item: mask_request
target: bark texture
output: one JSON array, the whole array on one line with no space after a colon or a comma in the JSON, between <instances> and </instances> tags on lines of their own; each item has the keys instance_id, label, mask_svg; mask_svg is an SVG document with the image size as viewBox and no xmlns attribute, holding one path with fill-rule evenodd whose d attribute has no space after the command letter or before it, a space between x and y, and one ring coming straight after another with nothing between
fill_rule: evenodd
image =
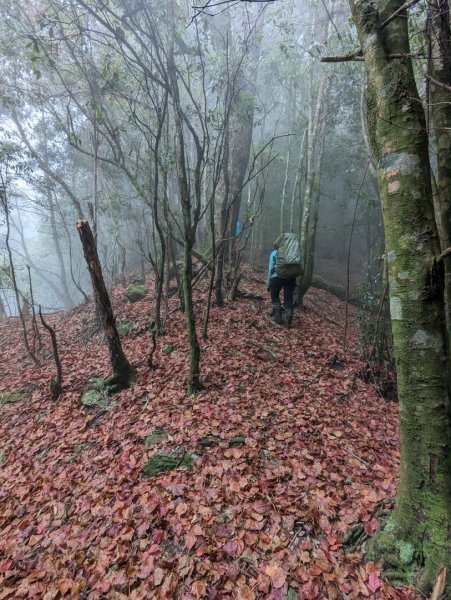
<instances>
[{"instance_id":1,"label":"bark texture","mask_svg":"<svg viewBox=\"0 0 451 600\"><path fill-rule=\"evenodd\" d=\"M389 55L409 53L408 22L403 11L384 28L380 24L403 6L402 0L350 0L364 56L368 79L368 120L370 141L375 158L382 201L389 274L391 316L398 378L401 445L400 479L394 512L385 528L374 537L369 556L373 559L382 556L387 574L395 580L414 583L426 589L434 582L442 565L451 566L451 487L450 418L447 375L448 365L443 294L444 283L443 270L437 260L440 250L434 217L425 115L418 96L410 58L389 58Z\"/></svg>"},{"instance_id":2,"label":"bark texture","mask_svg":"<svg viewBox=\"0 0 451 600\"><path fill-rule=\"evenodd\" d=\"M427 12L427 24L426 31L428 46L428 62L427 83L429 90L429 108L435 141L437 161L437 187L435 196L436 220L438 225L442 252L451 246L451 47L450 10L448 0L429 0ZM447 310L447 318L448 340L451 344L451 255L444 260L445 270L445 283Z\"/></svg>"}]
</instances>

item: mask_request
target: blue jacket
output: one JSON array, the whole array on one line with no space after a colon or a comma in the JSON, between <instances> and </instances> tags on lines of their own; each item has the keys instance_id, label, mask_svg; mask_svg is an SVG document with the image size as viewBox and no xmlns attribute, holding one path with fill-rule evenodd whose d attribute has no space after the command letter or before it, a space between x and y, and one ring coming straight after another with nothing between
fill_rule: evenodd
<instances>
[{"instance_id":1,"label":"blue jacket","mask_svg":"<svg viewBox=\"0 0 451 600\"><path fill-rule=\"evenodd\" d=\"M267 286L269 289L270 285L270 280L275 277L277 277L277 274L275 269L276 265L277 255L277 251L275 248L271 253L269 259L268 275L267 282Z\"/></svg>"}]
</instances>

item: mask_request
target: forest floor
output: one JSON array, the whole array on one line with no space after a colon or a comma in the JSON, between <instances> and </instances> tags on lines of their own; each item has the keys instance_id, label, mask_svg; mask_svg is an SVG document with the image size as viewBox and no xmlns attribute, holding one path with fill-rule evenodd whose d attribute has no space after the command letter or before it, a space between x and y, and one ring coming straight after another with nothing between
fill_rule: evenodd
<instances>
[{"instance_id":1,"label":"forest floor","mask_svg":"<svg viewBox=\"0 0 451 600\"><path fill-rule=\"evenodd\" d=\"M342 546L343 535L354 525L361 522L370 536L378 526L376 514L381 502L395 495L399 458L397 404L382 399L375 388L359 377L363 364L357 353L356 327L350 327L348 351L342 351L344 304L323 291L310 290L304 311L296 315L291 331L273 324L268 316L269 304L261 275L248 272L241 289L247 296L222 309L212 309L208 341L202 341L202 392L195 398L185 396L185 376L188 359L183 315L177 310L177 298L171 299L167 334L158 340L153 373L145 367L151 341L147 329L151 297L132 305L123 301L121 287L114 290L114 305L118 321L133 320L133 329L122 339L126 354L137 367L136 386L114 396L106 409L91 412L80 406L80 395L89 375L109 375L107 351L101 333L93 333L93 306L81 306L48 317L56 327L63 367L64 391L58 402L51 402L48 385L55 368L47 339L42 366L36 367L24 355L18 319L0 320L1 394L26 390L23 398L0 406L0 600L13 598L146 599L152 598L209 599L298 599L413 598L413 592L389 587L375 564L365 564L358 552L346 554ZM175 468L157 476L143 477L143 466L156 453L180 457ZM203 315L205 302L200 289L196 303L198 314Z\"/></svg>"}]
</instances>

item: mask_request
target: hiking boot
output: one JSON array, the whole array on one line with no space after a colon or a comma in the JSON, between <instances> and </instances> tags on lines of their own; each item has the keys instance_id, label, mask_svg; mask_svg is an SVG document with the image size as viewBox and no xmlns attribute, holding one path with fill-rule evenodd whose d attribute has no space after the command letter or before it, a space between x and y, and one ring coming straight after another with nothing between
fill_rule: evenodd
<instances>
[{"instance_id":1,"label":"hiking boot","mask_svg":"<svg viewBox=\"0 0 451 600\"><path fill-rule=\"evenodd\" d=\"M287 321L287 328L291 328L292 323L294 314L294 309L292 308L287 308L285 309Z\"/></svg>"},{"instance_id":2,"label":"hiking boot","mask_svg":"<svg viewBox=\"0 0 451 600\"><path fill-rule=\"evenodd\" d=\"M283 323L282 316L282 308L280 303L276 303L274 304L273 305L273 319L276 324L280 325Z\"/></svg>"}]
</instances>

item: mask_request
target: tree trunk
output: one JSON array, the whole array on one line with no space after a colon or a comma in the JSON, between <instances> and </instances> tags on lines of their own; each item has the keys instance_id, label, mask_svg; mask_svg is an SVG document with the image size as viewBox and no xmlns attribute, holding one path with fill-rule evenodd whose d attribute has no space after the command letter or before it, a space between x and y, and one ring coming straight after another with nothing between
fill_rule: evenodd
<instances>
[{"instance_id":1,"label":"tree trunk","mask_svg":"<svg viewBox=\"0 0 451 600\"><path fill-rule=\"evenodd\" d=\"M21 309L20 300L20 296L16 278L15 269L10 242L10 220L9 213L10 209L6 195L6 189L3 185L0 191L0 200L3 211L4 211L6 228L5 243L8 255L10 276L13 287L17 308L18 315L21 322L25 348L28 354L36 365L38 361L30 346L28 336L26 325L23 313Z\"/></svg>"},{"instance_id":2,"label":"tree trunk","mask_svg":"<svg viewBox=\"0 0 451 600\"><path fill-rule=\"evenodd\" d=\"M33 269L36 274L48 287L52 289L63 307L69 306L73 306L73 301L67 306L67 299L62 289L58 286L48 277L44 274L44 270L38 267L34 262L30 254L29 253L27 244L25 240L22 219L19 211L17 214L17 222L12 221L11 225L13 225L17 232L20 238L23 256Z\"/></svg>"},{"instance_id":3,"label":"tree trunk","mask_svg":"<svg viewBox=\"0 0 451 600\"><path fill-rule=\"evenodd\" d=\"M66 270L57 228L54 203L51 190L48 188L47 195L47 200L49 205L50 221L51 231L60 273L60 278L62 289L62 293L64 297L66 307L70 307L74 304L70 294L66 274Z\"/></svg>"},{"instance_id":4,"label":"tree trunk","mask_svg":"<svg viewBox=\"0 0 451 600\"><path fill-rule=\"evenodd\" d=\"M228 235L231 241L229 262L233 265L236 253L236 246L233 241L236 235L237 225L240 211L243 185L245 178L251 149L255 107L255 87L250 82L240 65L237 73L232 92L233 96L230 120L231 135L230 140L230 193L231 205L230 224ZM260 54L260 42L254 38L248 50L252 63L252 68L256 68Z\"/></svg>"},{"instance_id":5,"label":"tree trunk","mask_svg":"<svg viewBox=\"0 0 451 600\"><path fill-rule=\"evenodd\" d=\"M401 448L400 478L395 509L386 527L373 538L369 553L370 559L384 558L384 567L396 568L395 579L414 582L416 565L420 566L418 586L427 589L435 580L441 566L445 565L451 574L451 475L450 420L447 377L448 365L443 294L443 269L437 260L440 250L434 218L428 148L424 114L418 95L410 59L388 59L389 54L409 53L408 21L403 13L383 29L380 23L403 5L403 1L381 0L377 3L379 11L368 0L349 0L352 10L364 56L368 79L368 119L370 140L376 161L382 201L389 274L391 316L398 382Z\"/></svg>"},{"instance_id":6,"label":"tree trunk","mask_svg":"<svg viewBox=\"0 0 451 600\"><path fill-rule=\"evenodd\" d=\"M109 383L118 387L128 387L133 383L135 375L135 371L127 359L122 349L119 335L116 327L116 323L107 289L105 284L93 234L88 222L84 220L79 220L76 224L77 228L82 244L85 258L91 278L97 310L101 320L101 324L106 336L109 350L112 369L112 376Z\"/></svg>"},{"instance_id":7,"label":"tree trunk","mask_svg":"<svg viewBox=\"0 0 451 600\"><path fill-rule=\"evenodd\" d=\"M291 154L291 136L289 139L288 149L286 158L285 173L284 181L282 191L280 209L280 234L284 233L285 212L286 196L288 179L289 169Z\"/></svg>"},{"instance_id":8,"label":"tree trunk","mask_svg":"<svg viewBox=\"0 0 451 600\"><path fill-rule=\"evenodd\" d=\"M202 389L200 378L200 348L197 335L195 319L192 285L193 272L192 257L192 252L195 240L196 221L193 224L191 196L187 170L187 163L185 153L185 143L183 127L183 116L180 101L176 67L174 60L175 23L174 12L174 2L171 0L169 14L172 37L168 54L168 72L170 81L173 104L176 136L176 156L178 172L178 181L183 223L183 250L184 262L182 279L183 283L183 296L190 353L190 358L187 388L188 395L193 395ZM199 156L197 162L199 166Z\"/></svg>"},{"instance_id":9,"label":"tree trunk","mask_svg":"<svg viewBox=\"0 0 451 600\"><path fill-rule=\"evenodd\" d=\"M68 245L67 244L69 255L69 269L71 277L72 282L83 298L83 303L88 304L90 299L81 286L79 281L76 280L73 268L72 243L70 232L67 222L62 211L60 209L59 212L63 227L66 233Z\"/></svg>"},{"instance_id":10,"label":"tree trunk","mask_svg":"<svg viewBox=\"0 0 451 600\"><path fill-rule=\"evenodd\" d=\"M302 305L303 298L311 284L314 268L314 256L320 194L320 181L325 142L325 125L328 107L329 95L332 79L330 74L324 73L320 82L316 103L311 105L309 120L307 148L307 172L306 185L302 208L300 228L300 238L304 267L304 272L301 283L298 289L298 304Z\"/></svg>"},{"instance_id":11,"label":"tree trunk","mask_svg":"<svg viewBox=\"0 0 451 600\"><path fill-rule=\"evenodd\" d=\"M300 146L300 149L298 163L294 185L293 185L291 201L290 206L290 218L289 231L293 233L294 231L294 210L296 197L301 198L302 191L303 165L305 154L304 150L307 131L308 130L304 130Z\"/></svg>"},{"instance_id":12,"label":"tree trunk","mask_svg":"<svg viewBox=\"0 0 451 600\"><path fill-rule=\"evenodd\" d=\"M119 278L121 285L126 286L126 247L122 239L118 228L117 241L119 250L118 263L118 272Z\"/></svg>"},{"instance_id":13,"label":"tree trunk","mask_svg":"<svg viewBox=\"0 0 451 600\"><path fill-rule=\"evenodd\" d=\"M428 79L430 109L437 153L437 187L435 197L436 217L440 238L442 252L451 246L451 49L450 10L448 0L429 0L427 14L428 70ZM451 349L451 255L444 260L445 270L445 285L448 340Z\"/></svg>"},{"instance_id":14,"label":"tree trunk","mask_svg":"<svg viewBox=\"0 0 451 600\"><path fill-rule=\"evenodd\" d=\"M223 184L221 190L221 202L218 223L218 234L219 246L217 250L215 284L215 294L216 304L219 308L224 306L223 286L224 270L224 265L226 258L226 248L230 242L226 242L228 215L229 210L228 207L230 183L228 167L229 153L229 135L228 133L229 125L227 120L225 127L223 163L222 167L223 173Z\"/></svg>"},{"instance_id":15,"label":"tree trunk","mask_svg":"<svg viewBox=\"0 0 451 600\"><path fill-rule=\"evenodd\" d=\"M225 107L226 111L223 126L223 149L222 160L220 166L220 183L219 188L220 192L218 195L220 199L219 210L219 214L217 218L217 233L216 237L218 244L216 256L215 279L214 284L216 305L219 307L224 307L224 300L223 285L225 265L228 254L228 247L232 240L227 240L228 234L229 213L231 208L230 201L231 178L229 165L230 161L231 117L232 108L233 86L230 78L230 74L227 70L227 85L225 97ZM225 26L227 33L223 38L219 38L219 46L229 62L230 57L231 23L229 19Z\"/></svg>"}]
</instances>

